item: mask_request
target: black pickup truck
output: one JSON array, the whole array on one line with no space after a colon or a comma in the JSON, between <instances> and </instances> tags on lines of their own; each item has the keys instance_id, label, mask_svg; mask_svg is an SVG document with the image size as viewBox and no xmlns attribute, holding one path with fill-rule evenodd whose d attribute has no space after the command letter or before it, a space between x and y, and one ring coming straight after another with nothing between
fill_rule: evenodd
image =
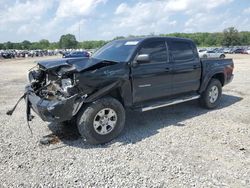
<instances>
[{"instance_id":1,"label":"black pickup truck","mask_svg":"<svg viewBox=\"0 0 250 188\"><path fill-rule=\"evenodd\" d=\"M95 144L108 142L118 135L123 130L125 123L125 107L142 112L183 102L198 99L204 107L211 109L217 106L221 97L222 91L222 87L230 82L233 78L233 73L234 65L232 59L212 59L200 60L196 47L192 40L180 38L160 37L147 37L113 41L107 44L94 53L92 57L88 58L63 59L38 62L37 66L29 72L29 84L26 88L27 118L31 121L30 109L32 108L44 121L53 122L75 122L81 135L89 142Z\"/></svg>"}]
</instances>

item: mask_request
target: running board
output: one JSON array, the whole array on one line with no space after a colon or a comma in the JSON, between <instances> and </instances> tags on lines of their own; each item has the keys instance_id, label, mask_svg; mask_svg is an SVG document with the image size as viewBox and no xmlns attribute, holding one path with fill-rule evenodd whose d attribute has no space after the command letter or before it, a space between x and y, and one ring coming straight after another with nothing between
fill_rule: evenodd
<instances>
[{"instance_id":1,"label":"running board","mask_svg":"<svg viewBox=\"0 0 250 188\"><path fill-rule=\"evenodd\" d=\"M194 96L190 96L180 99L171 100L159 103L149 106L142 107L141 110L143 112L156 109L159 108L165 107L181 103L193 100L200 98L200 95L196 95Z\"/></svg>"}]
</instances>

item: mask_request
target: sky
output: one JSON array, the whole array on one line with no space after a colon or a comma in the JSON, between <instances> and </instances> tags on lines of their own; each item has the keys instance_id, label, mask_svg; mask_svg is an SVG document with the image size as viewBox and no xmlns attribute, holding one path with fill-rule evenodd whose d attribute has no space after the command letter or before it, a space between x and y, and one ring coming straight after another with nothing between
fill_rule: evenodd
<instances>
[{"instance_id":1,"label":"sky","mask_svg":"<svg viewBox=\"0 0 250 188\"><path fill-rule=\"evenodd\" d=\"M61 35L69 33L74 34L79 41L90 40L108 40L118 36L158 34L162 34L178 32L185 32L189 33L196 32L219 32L228 27L233 26L242 31L250 31L250 0L128 0L124 1L120 0L0 0L0 42L20 42L24 40L37 41L43 39L47 39L51 41L58 41Z\"/></svg>"}]
</instances>

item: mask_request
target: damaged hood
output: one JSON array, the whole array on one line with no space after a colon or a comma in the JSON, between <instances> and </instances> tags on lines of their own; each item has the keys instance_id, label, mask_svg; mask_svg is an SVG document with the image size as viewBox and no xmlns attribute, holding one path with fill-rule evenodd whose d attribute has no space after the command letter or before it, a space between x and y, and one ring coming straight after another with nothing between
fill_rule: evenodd
<instances>
[{"instance_id":1,"label":"damaged hood","mask_svg":"<svg viewBox=\"0 0 250 188\"><path fill-rule=\"evenodd\" d=\"M51 70L59 67L66 66L72 67L77 71L79 72L89 68L98 64L103 63L116 64L117 62L110 61L93 58L69 58L65 59L67 58L62 58L60 59L50 60L42 61L38 61L37 64L41 66L47 70Z\"/></svg>"}]
</instances>

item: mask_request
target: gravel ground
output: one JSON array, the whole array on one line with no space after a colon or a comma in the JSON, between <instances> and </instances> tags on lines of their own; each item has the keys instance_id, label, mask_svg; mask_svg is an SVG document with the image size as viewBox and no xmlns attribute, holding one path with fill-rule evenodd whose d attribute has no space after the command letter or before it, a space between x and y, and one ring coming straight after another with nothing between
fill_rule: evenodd
<instances>
[{"instance_id":1,"label":"gravel ground","mask_svg":"<svg viewBox=\"0 0 250 188\"><path fill-rule=\"evenodd\" d=\"M235 78L233 82L224 88L224 95L219 108L211 111L200 108L196 101L143 113L127 112L126 129L122 135L110 143L104 145L94 146L86 144L79 136L74 128L67 128L59 125L46 123L36 117L31 124L34 135L31 135L26 125L24 101L21 103L12 117L5 116L6 111L12 107L23 91L26 80L26 74L28 69L34 66L33 59L0 61L1 78L0 83L0 173L0 187L193 187L250 187L250 93L250 55L239 55L233 57L235 62ZM41 137L52 133L60 138L52 145L41 145L39 141Z\"/></svg>"}]
</instances>

